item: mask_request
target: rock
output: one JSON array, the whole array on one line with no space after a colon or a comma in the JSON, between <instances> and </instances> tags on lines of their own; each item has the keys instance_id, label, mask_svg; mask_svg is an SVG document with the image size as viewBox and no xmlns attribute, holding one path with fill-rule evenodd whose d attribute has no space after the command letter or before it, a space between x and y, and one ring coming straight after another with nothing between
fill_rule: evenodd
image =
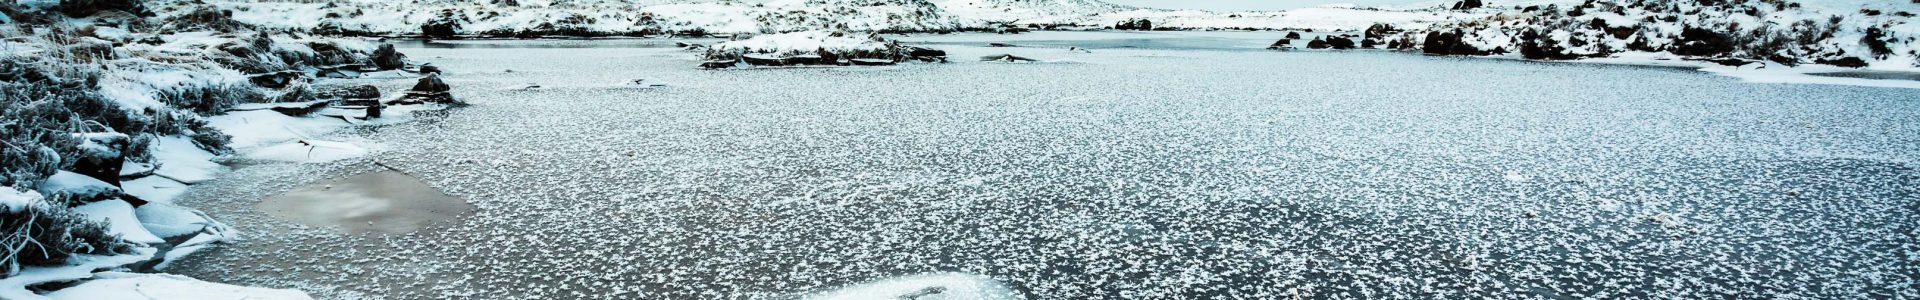
<instances>
[{"instance_id":1,"label":"rock","mask_svg":"<svg viewBox=\"0 0 1920 300\"><path fill-rule=\"evenodd\" d=\"M1295 31L1296 32L1290 32L1286 34L1284 38L1290 40L1299 39L1303 38L1299 32Z\"/></svg>"},{"instance_id":2,"label":"rock","mask_svg":"<svg viewBox=\"0 0 1920 300\"><path fill-rule=\"evenodd\" d=\"M431 74L421 78L410 91L413 92L446 92L450 91L450 86L448 85L435 74Z\"/></svg>"},{"instance_id":3,"label":"rock","mask_svg":"<svg viewBox=\"0 0 1920 300\"><path fill-rule=\"evenodd\" d=\"M1682 31L1681 36L1673 42L1674 47L1669 51L1675 54L1693 56L1717 56L1731 52L1734 48L1732 41L1728 36L1705 28L1689 27Z\"/></svg>"},{"instance_id":4,"label":"rock","mask_svg":"<svg viewBox=\"0 0 1920 300\"><path fill-rule=\"evenodd\" d=\"M406 66L405 55L400 53L390 44L383 44L376 49L372 55L372 59L375 65L382 70L390 70L399 69Z\"/></svg>"},{"instance_id":5,"label":"rock","mask_svg":"<svg viewBox=\"0 0 1920 300\"><path fill-rule=\"evenodd\" d=\"M291 70L285 71L253 75L249 77L251 83L257 86L273 89L280 89L288 87L294 82L304 78L304 74L298 71Z\"/></svg>"},{"instance_id":6,"label":"rock","mask_svg":"<svg viewBox=\"0 0 1920 300\"><path fill-rule=\"evenodd\" d=\"M1479 49L1471 45L1466 44L1462 39L1463 33L1458 30L1450 32L1441 32L1437 31L1428 33L1422 45L1422 51L1427 54L1448 55L1486 55L1489 53Z\"/></svg>"},{"instance_id":7,"label":"rock","mask_svg":"<svg viewBox=\"0 0 1920 300\"><path fill-rule=\"evenodd\" d=\"M433 103L457 103L457 100L450 95L450 86L443 82L438 76L438 74L430 74L425 77L421 78L416 84L405 96L390 102L392 104L410 104Z\"/></svg>"},{"instance_id":8,"label":"rock","mask_svg":"<svg viewBox=\"0 0 1920 300\"><path fill-rule=\"evenodd\" d=\"M1327 45L1333 49L1354 49L1356 46L1355 42L1351 39L1346 37L1333 37L1325 41Z\"/></svg>"},{"instance_id":9,"label":"rock","mask_svg":"<svg viewBox=\"0 0 1920 300\"><path fill-rule=\"evenodd\" d=\"M58 11L72 17L88 17L104 11L119 11L140 16L148 16L152 15L146 8L142 0L62 0L54 7Z\"/></svg>"},{"instance_id":10,"label":"rock","mask_svg":"<svg viewBox=\"0 0 1920 300\"><path fill-rule=\"evenodd\" d=\"M1363 37L1366 39L1385 39L1388 35L1401 32L1400 30L1390 24L1382 23L1377 23L1365 29Z\"/></svg>"},{"instance_id":11,"label":"rock","mask_svg":"<svg viewBox=\"0 0 1920 300\"><path fill-rule=\"evenodd\" d=\"M1128 19L1115 24L1114 29L1123 30L1153 30L1153 26L1151 21L1144 19Z\"/></svg>"},{"instance_id":12,"label":"rock","mask_svg":"<svg viewBox=\"0 0 1920 300\"><path fill-rule=\"evenodd\" d=\"M1281 39L1270 45L1268 48L1274 50L1291 48L1291 39Z\"/></svg>"},{"instance_id":13,"label":"rock","mask_svg":"<svg viewBox=\"0 0 1920 300\"><path fill-rule=\"evenodd\" d=\"M1361 42L1361 48L1376 48L1380 46L1376 40L1372 39L1363 39Z\"/></svg>"},{"instance_id":14,"label":"rock","mask_svg":"<svg viewBox=\"0 0 1920 300\"><path fill-rule=\"evenodd\" d=\"M1484 4L1479 0L1464 0L1455 3L1452 7L1452 9L1457 10L1467 10L1481 8Z\"/></svg>"},{"instance_id":15,"label":"rock","mask_svg":"<svg viewBox=\"0 0 1920 300\"><path fill-rule=\"evenodd\" d=\"M418 72L424 74L438 74L442 72L437 66L429 65L422 65L418 68Z\"/></svg>"},{"instance_id":16,"label":"rock","mask_svg":"<svg viewBox=\"0 0 1920 300\"><path fill-rule=\"evenodd\" d=\"M326 100L338 100L344 103L355 101L376 100L381 97L381 93L377 87L370 85L354 85L350 86L334 86L318 88L316 92L316 98ZM348 104L351 105L362 105L360 104Z\"/></svg>"},{"instance_id":17,"label":"rock","mask_svg":"<svg viewBox=\"0 0 1920 300\"><path fill-rule=\"evenodd\" d=\"M464 15L451 9L442 11L439 15L421 25L421 35L432 38L450 38L461 33L463 29L461 24L466 23L466 19Z\"/></svg>"},{"instance_id":18,"label":"rock","mask_svg":"<svg viewBox=\"0 0 1920 300\"><path fill-rule=\"evenodd\" d=\"M1816 63L1851 68L1863 68L1869 65L1865 60L1857 57L1846 57L1832 60L1822 59L1816 60Z\"/></svg>"},{"instance_id":19,"label":"rock","mask_svg":"<svg viewBox=\"0 0 1920 300\"><path fill-rule=\"evenodd\" d=\"M116 187L120 186L120 175L126 160L125 154L131 142L129 136L122 133L94 133L74 134L82 140L79 146L81 150L73 167L73 172L82 175L99 180Z\"/></svg>"},{"instance_id":20,"label":"rock","mask_svg":"<svg viewBox=\"0 0 1920 300\"><path fill-rule=\"evenodd\" d=\"M990 61L1013 62L1033 62L1038 60L1029 58L1021 57L1010 54L1002 54L1000 55L990 55L981 57L981 61Z\"/></svg>"},{"instance_id":21,"label":"rock","mask_svg":"<svg viewBox=\"0 0 1920 300\"><path fill-rule=\"evenodd\" d=\"M1316 38L1308 42L1307 47L1309 49L1326 49L1332 47L1327 41L1321 38Z\"/></svg>"}]
</instances>

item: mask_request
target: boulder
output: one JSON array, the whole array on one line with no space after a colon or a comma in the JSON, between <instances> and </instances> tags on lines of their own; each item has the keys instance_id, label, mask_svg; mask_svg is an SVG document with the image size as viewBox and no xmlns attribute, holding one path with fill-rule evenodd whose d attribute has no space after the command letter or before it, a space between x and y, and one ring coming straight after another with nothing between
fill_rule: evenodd
<instances>
[{"instance_id":1,"label":"boulder","mask_svg":"<svg viewBox=\"0 0 1920 300\"><path fill-rule=\"evenodd\" d=\"M400 53L395 50L394 46L390 44L383 44L376 49L372 55L373 64L382 70L390 70L399 69L406 66L405 55Z\"/></svg>"},{"instance_id":2,"label":"boulder","mask_svg":"<svg viewBox=\"0 0 1920 300\"><path fill-rule=\"evenodd\" d=\"M1316 38L1308 42L1307 47L1309 49L1324 49L1331 48L1331 45L1325 40L1321 38Z\"/></svg>"},{"instance_id":3,"label":"boulder","mask_svg":"<svg viewBox=\"0 0 1920 300\"><path fill-rule=\"evenodd\" d=\"M390 102L390 104L411 104L434 103L442 103L449 104L458 102L450 94L450 86L443 82L438 76L438 74L430 74L420 79L416 84L405 96Z\"/></svg>"},{"instance_id":4,"label":"boulder","mask_svg":"<svg viewBox=\"0 0 1920 300\"><path fill-rule=\"evenodd\" d=\"M1302 37L1300 33L1296 31L1292 32L1290 32L1286 34L1284 38L1287 39L1292 40L1297 39L1301 39Z\"/></svg>"},{"instance_id":5,"label":"boulder","mask_svg":"<svg viewBox=\"0 0 1920 300\"><path fill-rule=\"evenodd\" d=\"M1351 39L1347 37L1331 37L1330 39L1326 40L1327 46L1333 49L1353 49L1356 47L1356 43Z\"/></svg>"}]
</instances>

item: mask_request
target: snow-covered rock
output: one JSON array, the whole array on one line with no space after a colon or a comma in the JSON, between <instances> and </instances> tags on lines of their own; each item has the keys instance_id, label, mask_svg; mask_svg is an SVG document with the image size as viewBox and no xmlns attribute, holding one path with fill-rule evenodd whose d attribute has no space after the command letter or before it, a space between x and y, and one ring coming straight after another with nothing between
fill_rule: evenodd
<instances>
[{"instance_id":1,"label":"snow-covered rock","mask_svg":"<svg viewBox=\"0 0 1920 300\"><path fill-rule=\"evenodd\" d=\"M62 203L85 203L112 199L121 196L122 190L112 184L81 174L65 171L59 171L50 176L38 185L37 190L39 194Z\"/></svg>"},{"instance_id":2,"label":"snow-covered rock","mask_svg":"<svg viewBox=\"0 0 1920 300\"><path fill-rule=\"evenodd\" d=\"M128 242L147 244L161 243L165 241L150 232L143 226L140 219L136 216L134 208L128 203L124 201L100 201L74 207L73 210L89 219L107 224L109 234L116 235Z\"/></svg>"}]
</instances>

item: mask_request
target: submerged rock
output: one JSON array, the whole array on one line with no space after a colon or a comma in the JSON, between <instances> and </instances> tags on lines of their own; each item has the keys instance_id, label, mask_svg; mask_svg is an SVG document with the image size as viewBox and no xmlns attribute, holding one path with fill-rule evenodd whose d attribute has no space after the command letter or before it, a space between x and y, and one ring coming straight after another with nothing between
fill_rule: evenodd
<instances>
[{"instance_id":1,"label":"submerged rock","mask_svg":"<svg viewBox=\"0 0 1920 300\"><path fill-rule=\"evenodd\" d=\"M1039 61L1035 59L1017 56L1010 54L1001 54L999 55L990 55L981 57L981 61L990 61L1013 62L1032 62Z\"/></svg>"}]
</instances>

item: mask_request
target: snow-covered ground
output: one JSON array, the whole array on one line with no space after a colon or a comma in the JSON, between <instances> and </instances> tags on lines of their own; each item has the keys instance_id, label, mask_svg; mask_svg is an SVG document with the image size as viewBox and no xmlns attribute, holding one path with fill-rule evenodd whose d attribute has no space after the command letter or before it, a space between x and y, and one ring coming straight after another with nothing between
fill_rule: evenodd
<instances>
[{"instance_id":1,"label":"snow-covered ground","mask_svg":"<svg viewBox=\"0 0 1920 300\"><path fill-rule=\"evenodd\" d=\"M1914 211L1920 151L1920 103L1910 89L1839 85L1758 83L1685 69L1428 56L1388 51L1266 51L1255 48L1270 36L1195 32L1195 38L1128 39L1112 33L1050 33L1036 39L1108 45L1080 53L1048 42L1036 47L966 46L988 35L911 36L912 41L940 43L954 58L1009 54L1040 60L1029 63L971 61L864 68L698 70L696 53L668 48L546 48L405 49L453 70L446 79L474 106L411 124L345 134L385 146L374 155L320 164L267 163L238 169L179 198L254 234L244 243L185 258L170 271L237 284L300 288L320 298L800 298L845 295L999 295L1001 288L1025 299L1124 298L1639 298L1914 298ZM402 235L348 235L277 219L253 209L253 202L306 184L391 167L475 205L467 216ZM621 85L635 79L664 80L667 85L639 90ZM1157 47L1195 40L1206 47ZM528 83L543 89L502 89Z\"/></svg>"}]
</instances>

